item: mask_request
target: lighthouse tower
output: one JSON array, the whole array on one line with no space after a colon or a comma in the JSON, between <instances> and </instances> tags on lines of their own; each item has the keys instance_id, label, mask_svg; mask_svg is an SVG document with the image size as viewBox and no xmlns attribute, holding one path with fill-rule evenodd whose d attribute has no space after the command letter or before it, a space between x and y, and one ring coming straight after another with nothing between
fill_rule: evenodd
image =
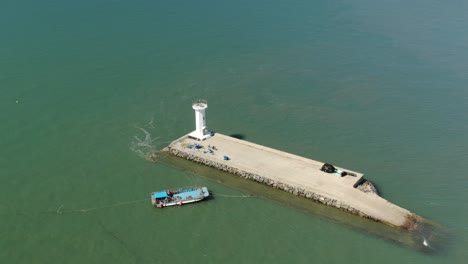
<instances>
[{"instance_id":1,"label":"lighthouse tower","mask_svg":"<svg viewBox=\"0 0 468 264\"><path fill-rule=\"evenodd\" d=\"M195 111L195 131L189 134L189 136L198 140L204 140L212 136L212 131L208 131L206 125L205 110L208 106L206 100L201 99L196 101L192 104L192 107Z\"/></svg>"}]
</instances>

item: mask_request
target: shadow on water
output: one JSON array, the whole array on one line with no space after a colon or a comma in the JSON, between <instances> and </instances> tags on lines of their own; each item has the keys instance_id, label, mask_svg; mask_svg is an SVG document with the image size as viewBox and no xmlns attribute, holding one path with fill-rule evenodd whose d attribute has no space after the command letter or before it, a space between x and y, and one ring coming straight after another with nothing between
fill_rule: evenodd
<instances>
[{"instance_id":1,"label":"shadow on water","mask_svg":"<svg viewBox=\"0 0 468 264\"><path fill-rule=\"evenodd\" d=\"M413 231L408 231L401 228L394 228L381 223L350 214L333 207L326 206L305 198L296 196L286 192L252 181L244 179L228 173L183 159L175 157L167 153L163 152L158 154L158 162L168 166L194 174L204 178L261 198L270 200L285 206L291 207L307 213L324 220L349 227L353 230L420 252L427 254L436 255L443 254L446 250L444 246L451 239L446 228L434 222L424 219L419 224L417 230Z\"/></svg>"},{"instance_id":2,"label":"shadow on water","mask_svg":"<svg viewBox=\"0 0 468 264\"><path fill-rule=\"evenodd\" d=\"M238 133L233 133L235 134L230 134L229 136L237 139L244 140L246 139L246 135Z\"/></svg>"}]
</instances>

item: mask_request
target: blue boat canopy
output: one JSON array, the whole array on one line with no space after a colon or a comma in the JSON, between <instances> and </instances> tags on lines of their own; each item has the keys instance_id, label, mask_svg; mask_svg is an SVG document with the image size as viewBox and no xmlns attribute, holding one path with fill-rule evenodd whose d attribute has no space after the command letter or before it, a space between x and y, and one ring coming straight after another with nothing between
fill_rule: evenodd
<instances>
[{"instance_id":1,"label":"blue boat canopy","mask_svg":"<svg viewBox=\"0 0 468 264\"><path fill-rule=\"evenodd\" d=\"M154 198L159 199L168 197L168 194L165 192L155 192L154 194Z\"/></svg>"}]
</instances>

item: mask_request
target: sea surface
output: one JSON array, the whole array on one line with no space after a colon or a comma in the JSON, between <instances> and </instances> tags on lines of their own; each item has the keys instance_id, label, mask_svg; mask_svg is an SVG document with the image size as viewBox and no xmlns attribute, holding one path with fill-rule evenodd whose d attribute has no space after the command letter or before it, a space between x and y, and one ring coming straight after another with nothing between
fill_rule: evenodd
<instances>
[{"instance_id":1,"label":"sea surface","mask_svg":"<svg viewBox=\"0 0 468 264\"><path fill-rule=\"evenodd\" d=\"M466 263L468 251L468 2L459 0L372 1L368 0L339 1L276 0L240 1L80 0L0 0L0 263L400 263ZM208 99L207 126L215 131L364 173L366 178L375 183L383 197L440 225L447 233L437 241L437 249L425 251L399 240L408 234L389 231L388 227L290 196L215 170L161 156L161 162L147 162L144 156L194 129L194 114L190 104L198 98ZM160 210L150 205L149 192L190 185L206 185L214 194L212 199L196 204Z\"/></svg>"}]
</instances>

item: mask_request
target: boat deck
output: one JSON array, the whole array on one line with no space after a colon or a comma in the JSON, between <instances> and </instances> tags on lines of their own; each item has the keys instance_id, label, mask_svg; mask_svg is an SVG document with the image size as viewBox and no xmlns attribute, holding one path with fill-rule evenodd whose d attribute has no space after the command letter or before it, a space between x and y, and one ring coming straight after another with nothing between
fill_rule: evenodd
<instances>
[{"instance_id":1,"label":"boat deck","mask_svg":"<svg viewBox=\"0 0 468 264\"><path fill-rule=\"evenodd\" d=\"M205 197L204 192L208 192L203 189L206 189L204 186L202 190L202 188L194 189L193 191L185 192L174 194L174 198L175 198L179 200L186 200L197 199Z\"/></svg>"}]
</instances>

